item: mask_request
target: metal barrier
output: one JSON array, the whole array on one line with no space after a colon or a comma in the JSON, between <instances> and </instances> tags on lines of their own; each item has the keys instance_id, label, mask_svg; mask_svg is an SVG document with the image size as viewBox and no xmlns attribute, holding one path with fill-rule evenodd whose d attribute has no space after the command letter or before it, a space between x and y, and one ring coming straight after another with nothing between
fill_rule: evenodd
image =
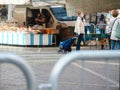
<instances>
[{"instance_id":1,"label":"metal barrier","mask_svg":"<svg viewBox=\"0 0 120 90\"><path fill-rule=\"evenodd\" d=\"M65 68L66 67L72 62L78 60L84 60L82 61L88 60L92 60L94 61L95 59L99 60L103 60L103 59L107 61L110 59L116 59L120 60L120 51L116 50L96 50L92 51L80 51L72 52L68 54L67 54L60 59L56 64L53 69L49 78L49 82L47 84L43 84L39 85L39 90L42 90L44 88L48 88L50 90L58 90L58 79L61 73ZM108 79L106 82L106 90L110 90L109 89ZM82 90L86 90L85 89L84 85ZM108 72L106 72L106 76L108 76ZM118 85L117 85L118 87L120 86Z\"/></svg>"},{"instance_id":2,"label":"metal barrier","mask_svg":"<svg viewBox=\"0 0 120 90\"><path fill-rule=\"evenodd\" d=\"M27 90L35 90L35 80L34 75L31 68L30 69L29 65L24 62L23 59L22 59L19 57L18 56L6 53L2 53L1 55L0 53L0 63L9 63L13 64L17 66L21 69L24 74L27 81Z\"/></svg>"},{"instance_id":3,"label":"metal barrier","mask_svg":"<svg viewBox=\"0 0 120 90\"><path fill-rule=\"evenodd\" d=\"M50 90L58 90L58 80L60 75L63 71L65 68L66 67L72 62L78 60L86 61L87 60L92 60L94 61L95 59L99 60L103 60L103 59L107 61L110 59L119 59L120 61L120 51L116 50L103 50L99 51L101 50L87 51L88 50L84 51L80 51L72 52L68 54L67 54L60 59L56 64L53 69L49 78L49 82L47 84L43 84L39 85L39 88L40 90L44 88L48 88ZM27 90L36 90L35 85L35 79L32 71L28 64L27 64L19 57L18 56L6 53L2 53L4 54L0 54L0 63L9 63L14 64L20 68L24 74L26 78L27 82ZM108 79L106 82L106 90L110 90L109 88ZM83 89L81 90L85 90L85 88L83 84ZM106 76L108 76L108 72L106 72ZM84 82L85 82L84 78L83 81ZM118 84L117 86L119 86Z\"/></svg>"}]
</instances>

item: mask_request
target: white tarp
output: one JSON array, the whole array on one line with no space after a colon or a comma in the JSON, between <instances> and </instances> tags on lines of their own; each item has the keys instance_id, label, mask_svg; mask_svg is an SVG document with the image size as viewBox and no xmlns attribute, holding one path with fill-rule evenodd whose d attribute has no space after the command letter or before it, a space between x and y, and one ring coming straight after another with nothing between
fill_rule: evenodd
<instances>
[{"instance_id":1,"label":"white tarp","mask_svg":"<svg viewBox=\"0 0 120 90\"><path fill-rule=\"evenodd\" d=\"M0 4L24 4L30 1L31 0L0 0Z\"/></svg>"},{"instance_id":2,"label":"white tarp","mask_svg":"<svg viewBox=\"0 0 120 90\"><path fill-rule=\"evenodd\" d=\"M31 0L32 2L33 7L45 6L55 4L65 4L65 0Z\"/></svg>"},{"instance_id":3,"label":"white tarp","mask_svg":"<svg viewBox=\"0 0 120 90\"><path fill-rule=\"evenodd\" d=\"M40 1L38 2L32 2L33 7L45 6L50 5L49 3Z\"/></svg>"},{"instance_id":4,"label":"white tarp","mask_svg":"<svg viewBox=\"0 0 120 90\"><path fill-rule=\"evenodd\" d=\"M30 0L33 2L40 2L38 1L45 2L55 2L59 0Z\"/></svg>"},{"instance_id":5,"label":"white tarp","mask_svg":"<svg viewBox=\"0 0 120 90\"><path fill-rule=\"evenodd\" d=\"M31 0L33 4L33 2L39 2L50 3L50 4L55 3L61 3L65 4L65 0Z\"/></svg>"}]
</instances>

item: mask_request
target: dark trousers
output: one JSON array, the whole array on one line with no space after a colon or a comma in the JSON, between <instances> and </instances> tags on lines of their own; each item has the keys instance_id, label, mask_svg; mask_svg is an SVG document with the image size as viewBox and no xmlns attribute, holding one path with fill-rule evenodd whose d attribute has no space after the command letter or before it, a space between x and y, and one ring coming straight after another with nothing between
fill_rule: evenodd
<instances>
[{"instance_id":1,"label":"dark trousers","mask_svg":"<svg viewBox=\"0 0 120 90\"><path fill-rule=\"evenodd\" d=\"M83 35L85 34L81 34L79 35L78 36L76 48L76 50L80 50L81 45L81 41L83 41Z\"/></svg>"},{"instance_id":2,"label":"dark trousers","mask_svg":"<svg viewBox=\"0 0 120 90\"><path fill-rule=\"evenodd\" d=\"M120 50L120 40L115 41L117 40L111 40L111 50L114 50L115 48L116 43L117 45L117 50Z\"/></svg>"},{"instance_id":3,"label":"dark trousers","mask_svg":"<svg viewBox=\"0 0 120 90\"><path fill-rule=\"evenodd\" d=\"M101 36L100 39L101 40L105 39L104 38L103 39L102 34L105 34L105 30L104 29L100 29ZM104 49L104 45L105 44L101 43L101 49Z\"/></svg>"},{"instance_id":4,"label":"dark trousers","mask_svg":"<svg viewBox=\"0 0 120 90\"><path fill-rule=\"evenodd\" d=\"M107 35L108 41L109 49L111 49L111 41L110 36L112 35L108 34Z\"/></svg>"}]
</instances>

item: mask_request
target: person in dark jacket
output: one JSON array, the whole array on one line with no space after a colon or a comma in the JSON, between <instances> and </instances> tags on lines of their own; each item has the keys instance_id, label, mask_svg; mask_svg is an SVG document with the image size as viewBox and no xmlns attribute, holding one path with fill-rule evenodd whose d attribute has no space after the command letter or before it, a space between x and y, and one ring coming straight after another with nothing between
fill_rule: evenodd
<instances>
[{"instance_id":1,"label":"person in dark jacket","mask_svg":"<svg viewBox=\"0 0 120 90\"><path fill-rule=\"evenodd\" d=\"M4 4L0 12L1 14L1 18L4 18L2 19L7 18L7 10Z\"/></svg>"},{"instance_id":2,"label":"person in dark jacket","mask_svg":"<svg viewBox=\"0 0 120 90\"><path fill-rule=\"evenodd\" d=\"M46 25L46 19L45 15L41 14L43 13L38 13L37 18L35 18L36 25L37 24L43 26L45 23Z\"/></svg>"}]
</instances>

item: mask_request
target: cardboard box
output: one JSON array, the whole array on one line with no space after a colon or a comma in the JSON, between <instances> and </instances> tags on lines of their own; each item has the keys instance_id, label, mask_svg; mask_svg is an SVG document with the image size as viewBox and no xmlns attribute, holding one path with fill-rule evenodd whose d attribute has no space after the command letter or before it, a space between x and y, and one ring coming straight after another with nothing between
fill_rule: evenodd
<instances>
[{"instance_id":1,"label":"cardboard box","mask_svg":"<svg viewBox=\"0 0 120 90\"><path fill-rule=\"evenodd\" d=\"M55 29L52 29L51 32L51 34L59 34L59 30Z\"/></svg>"}]
</instances>

